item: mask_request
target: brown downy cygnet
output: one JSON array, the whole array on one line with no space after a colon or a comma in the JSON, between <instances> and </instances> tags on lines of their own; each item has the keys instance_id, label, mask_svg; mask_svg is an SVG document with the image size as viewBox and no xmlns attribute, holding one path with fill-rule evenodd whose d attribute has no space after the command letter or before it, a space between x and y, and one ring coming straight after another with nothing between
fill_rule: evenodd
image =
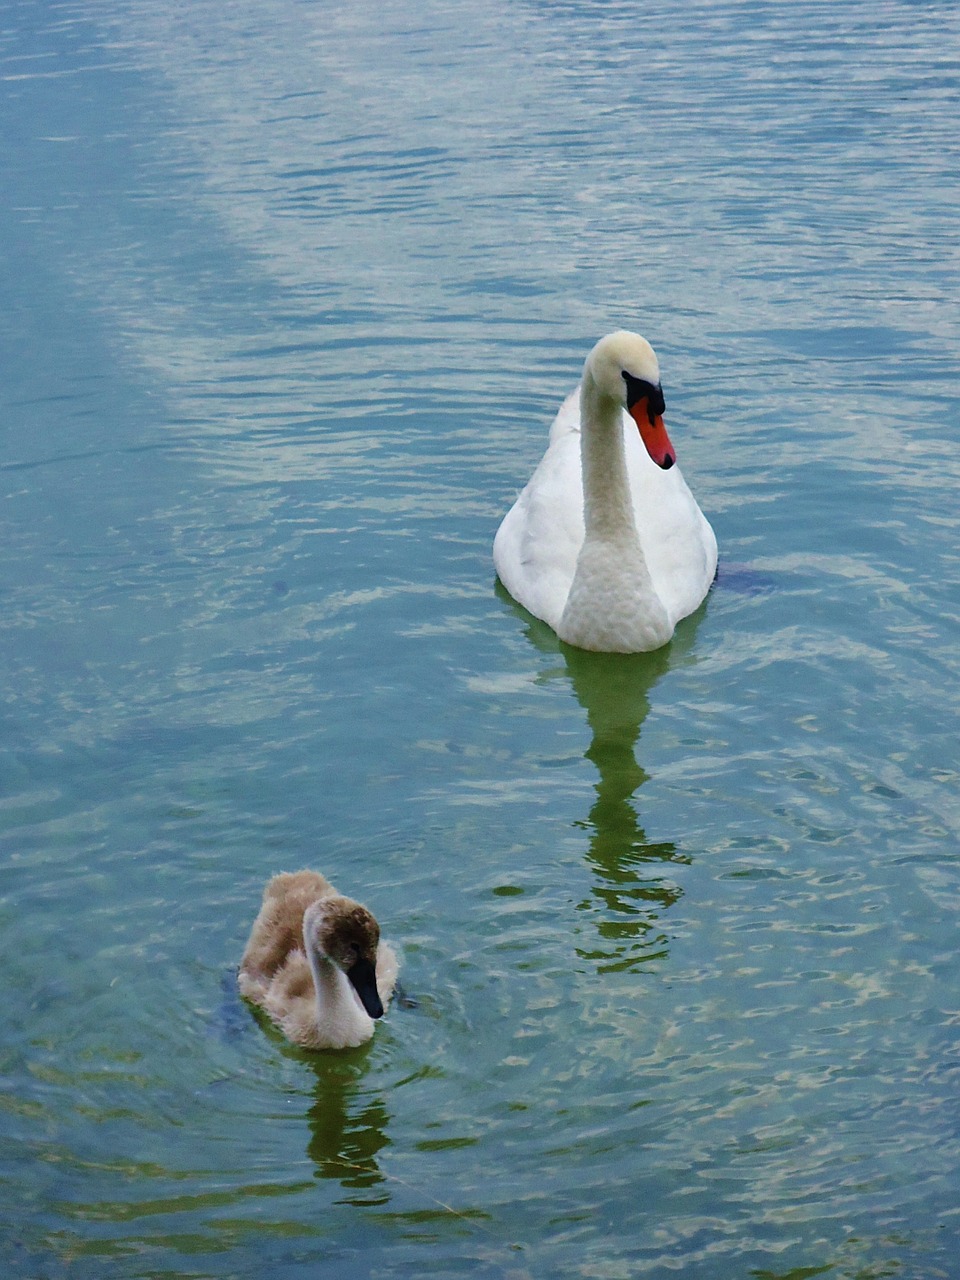
<instances>
[{"instance_id":1,"label":"brown downy cygnet","mask_svg":"<svg viewBox=\"0 0 960 1280\"><path fill-rule=\"evenodd\" d=\"M357 1046L373 1037L374 1020L381 1017L393 991L398 971L397 957L388 945L380 942L378 922L360 903L340 895L320 873L303 870L276 875L266 886L261 909L255 921L239 968L239 990L244 997L262 1008L290 1041L310 1049L339 1049Z\"/></svg>"}]
</instances>

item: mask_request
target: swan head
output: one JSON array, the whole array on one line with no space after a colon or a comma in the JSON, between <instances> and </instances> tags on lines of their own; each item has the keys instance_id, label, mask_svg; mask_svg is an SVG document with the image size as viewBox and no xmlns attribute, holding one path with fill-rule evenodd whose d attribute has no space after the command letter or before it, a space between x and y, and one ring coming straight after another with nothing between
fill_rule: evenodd
<instances>
[{"instance_id":1,"label":"swan head","mask_svg":"<svg viewBox=\"0 0 960 1280\"><path fill-rule=\"evenodd\" d=\"M638 334L623 330L608 335L598 342L586 360L584 381L590 380L601 397L617 403L626 410L637 425L641 438L651 459L664 470L671 468L676 460L676 453L670 441L663 420L665 406L657 358L650 344Z\"/></svg>"},{"instance_id":2,"label":"swan head","mask_svg":"<svg viewBox=\"0 0 960 1280\"><path fill-rule=\"evenodd\" d=\"M337 895L321 898L306 909L303 919L303 940L308 953L332 963L346 975L368 1015L374 1019L382 1017L384 1012L376 981L376 963L380 932L378 922L368 909L351 899Z\"/></svg>"}]
</instances>

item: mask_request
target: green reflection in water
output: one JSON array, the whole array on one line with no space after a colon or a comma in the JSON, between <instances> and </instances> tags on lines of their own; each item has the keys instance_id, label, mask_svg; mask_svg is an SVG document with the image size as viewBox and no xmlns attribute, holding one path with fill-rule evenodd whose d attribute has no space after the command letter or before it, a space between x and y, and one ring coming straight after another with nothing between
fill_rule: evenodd
<instances>
[{"instance_id":1,"label":"green reflection in water","mask_svg":"<svg viewBox=\"0 0 960 1280\"><path fill-rule=\"evenodd\" d=\"M596 654L564 648L567 669L577 697L586 712L592 740L584 756L597 768L596 797L587 818L575 824L590 834L586 857L596 877L591 894L579 906L594 917L599 941L597 946L577 948L581 957L597 963L600 972L631 970L666 956L667 937L657 925L663 913L681 897L681 888L657 870L665 864L690 862L672 841L649 841L641 822L637 793L649 776L637 760L636 750L641 728L650 706L649 692L670 666L672 645L653 653L632 655Z\"/></svg>"},{"instance_id":2,"label":"green reflection in water","mask_svg":"<svg viewBox=\"0 0 960 1280\"><path fill-rule=\"evenodd\" d=\"M517 605L498 581L495 594L524 622L527 636L541 653L561 655L564 665L548 669L541 679L567 678L586 715L592 741L583 755L596 767L595 800L586 818L574 824L589 834L586 858L596 877L590 896L577 905L593 918L599 942L577 948L577 955L596 964L599 972L633 971L666 957L668 938L659 925L662 915L682 897L681 887L657 869L667 864L689 864L692 859L671 841L649 840L642 825L636 793L649 778L636 755L642 725L650 709L650 692L665 673L693 649L697 627L708 606L709 597L695 614L681 623L670 644L652 653L630 654L593 653L562 644L551 629Z\"/></svg>"},{"instance_id":3,"label":"green reflection in water","mask_svg":"<svg viewBox=\"0 0 960 1280\"><path fill-rule=\"evenodd\" d=\"M307 1151L320 1178L338 1180L344 1188L369 1191L385 1181L376 1157L389 1141L387 1133L391 1117L381 1094L365 1095L362 1086L363 1059L369 1055L369 1045L344 1055L312 1053L310 1065L316 1077L314 1100L307 1115L310 1132ZM387 1196L368 1196L355 1203L384 1203Z\"/></svg>"},{"instance_id":4,"label":"green reflection in water","mask_svg":"<svg viewBox=\"0 0 960 1280\"><path fill-rule=\"evenodd\" d=\"M251 1016L285 1056L305 1064L315 1076L313 1099L306 1116L310 1133L306 1150L319 1178L337 1181L346 1189L368 1190L385 1181L376 1157L389 1141L387 1134L391 1116L380 1093L365 1096L363 1082L373 1041L351 1050L329 1051L310 1051L290 1044L262 1010L244 1001ZM383 1203L384 1198L363 1198L356 1203Z\"/></svg>"}]
</instances>

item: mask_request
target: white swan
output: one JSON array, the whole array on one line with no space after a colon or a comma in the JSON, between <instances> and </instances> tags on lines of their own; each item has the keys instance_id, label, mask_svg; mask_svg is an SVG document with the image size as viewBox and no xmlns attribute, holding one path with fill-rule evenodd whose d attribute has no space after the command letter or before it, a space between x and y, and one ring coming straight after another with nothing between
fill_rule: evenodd
<instances>
[{"instance_id":1,"label":"white swan","mask_svg":"<svg viewBox=\"0 0 960 1280\"><path fill-rule=\"evenodd\" d=\"M714 580L717 564L717 540L681 475L662 417L664 405L657 359L649 343L637 334L619 330L600 340L586 359L581 386L566 399L551 427L548 450L496 533L493 555L498 576L509 593L532 614L549 624L563 641L583 649L614 652L639 652L657 649L670 640L677 622L698 608Z\"/></svg>"},{"instance_id":2,"label":"white swan","mask_svg":"<svg viewBox=\"0 0 960 1280\"><path fill-rule=\"evenodd\" d=\"M357 1046L373 1037L374 1020L381 1017L393 991L399 969L395 954L387 944L380 942L378 922L364 906L337 893L325 877L313 871L303 870L274 876L265 888L261 909L255 921L240 966L238 982L241 995L263 1008L290 1041L312 1049L339 1049Z\"/></svg>"}]
</instances>

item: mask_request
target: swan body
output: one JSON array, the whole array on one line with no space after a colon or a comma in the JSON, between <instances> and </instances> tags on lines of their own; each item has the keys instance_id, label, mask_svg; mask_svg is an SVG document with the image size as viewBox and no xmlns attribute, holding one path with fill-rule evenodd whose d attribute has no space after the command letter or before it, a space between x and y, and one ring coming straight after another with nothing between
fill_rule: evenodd
<instances>
[{"instance_id":1,"label":"swan body","mask_svg":"<svg viewBox=\"0 0 960 1280\"><path fill-rule=\"evenodd\" d=\"M714 581L717 564L717 538L682 477L663 422L663 401L657 357L644 338L621 330L600 340L586 359L581 384L563 403L551 428L546 453L498 529L494 544L494 563L501 582L515 600L554 629L560 639L579 648L612 652L639 652L657 649L669 641L678 621L696 610Z\"/></svg>"},{"instance_id":2,"label":"swan body","mask_svg":"<svg viewBox=\"0 0 960 1280\"><path fill-rule=\"evenodd\" d=\"M261 909L255 921L240 966L238 983L241 994L264 1010L290 1041L311 1049L340 1049L358 1046L373 1037L374 1020L382 1016L396 982L398 963L392 948L379 940L379 925L371 913L360 904L339 894L321 874L307 870L273 876L265 888Z\"/></svg>"}]
</instances>

